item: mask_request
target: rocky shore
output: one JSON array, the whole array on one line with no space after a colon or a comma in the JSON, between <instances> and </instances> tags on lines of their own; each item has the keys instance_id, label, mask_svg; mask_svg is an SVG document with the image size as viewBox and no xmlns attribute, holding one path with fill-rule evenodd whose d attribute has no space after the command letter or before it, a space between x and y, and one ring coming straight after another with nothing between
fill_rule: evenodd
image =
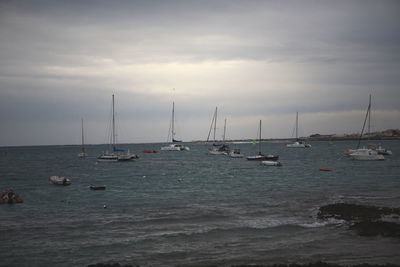
<instances>
[{"instance_id":1,"label":"rocky shore","mask_svg":"<svg viewBox=\"0 0 400 267\"><path fill-rule=\"evenodd\" d=\"M400 209L398 208L379 207L373 206L343 203L337 203L320 207L318 215L318 218L324 220L331 218L342 220L346 221L349 225L349 229L356 231L357 234L361 236L378 236L400 238Z\"/></svg>"}]
</instances>

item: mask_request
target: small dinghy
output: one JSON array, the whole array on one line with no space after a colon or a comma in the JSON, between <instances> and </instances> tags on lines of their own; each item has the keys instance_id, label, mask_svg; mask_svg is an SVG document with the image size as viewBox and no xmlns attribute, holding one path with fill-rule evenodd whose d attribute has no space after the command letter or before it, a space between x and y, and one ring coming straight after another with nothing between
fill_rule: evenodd
<instances>
[{"instance_id":1,"label":"small dinghy","mask_svg":"<svg viewBox=\"0 0 400 267\"><path fill-rule=\"evenodd\" d=\"M13 190L10 189L0 192L0 204L8 204L19 203L23 203L23 201Z\"/></svg>"},{"instance_id":2,"label":"small dinghy","mask_svg":"<svg viewBox=\"0 0 400 267\"><path fill-rule=\"evenodd\" d=\"M323 171L333 171L329 168L321 168L318 170Z\"/></svg>"},{"instance_id":3,"label":"small dinghy","mask_svg":"<svg viewBox=\"0 0 400 267\"><path fill-rule=\"evenodd\" d=\"M150 150L147 149L142 151L144 153L158 153L158 151L154 150Z\"/></svg>"},{"instance_id":4,"label":"small dinghy","mask_svg":"<svg viewBox=\"0 0 400 267\"><path fill-rule=\"evenodd\" d=\"M60 176L51 176L49 180L54 184L59 185L70 185L71 183L70 179Z\"/></svg>"},{"instance_id":5,"label":"small dinghy","mask_svg":"<svg viewBox=\"0 0 400 267\"><path fill-rule=\"evenodd\" d=\"M107 188L104 186L99 186L91 185L90 188L92 190L104 190Z\"/></svg>"},{"instance_id":6,"label":"small dinghy","mask_svg":"<svg viewBox=\"0 0 400 267\"><path fill-rule=\"evenodd\" d=\"M262 166L263 165L270 166L282 166L282 164L278 161L265 160L261 161Z\"/></svg>"}]
</instances>

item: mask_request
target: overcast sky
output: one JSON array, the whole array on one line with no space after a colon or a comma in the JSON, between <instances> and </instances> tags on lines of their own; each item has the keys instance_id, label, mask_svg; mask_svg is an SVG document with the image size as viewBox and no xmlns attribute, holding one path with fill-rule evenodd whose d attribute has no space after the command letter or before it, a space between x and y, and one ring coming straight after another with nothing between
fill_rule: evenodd
<instances>
[{"instance_id":1,"label":"overcast sky","mask_svg":"<svg viewBox=\"0 0 400 267\"><path fill-rule=\"evenodd\" d=\"M111 95L115 94L119 142L163 142L167 139L173 100L175 104L177 138L187 141L207 138L208 132L215 106L219 109L217 137L222 135L223 119L227 118L227 138L254 138L257 134L258 120L263 119L263 138L292 137L296 111L299 112L300 135L321 134L336 134L360 132L368 102L368 95L372 93L372 129L376 131L400 127L400 1L170 1L166 0L154 1L14 1L2 0L0 6L0 145L80 144L81 118L84 118L86 143L105 143L111 107Z\"/></svg>"}]
</instances>

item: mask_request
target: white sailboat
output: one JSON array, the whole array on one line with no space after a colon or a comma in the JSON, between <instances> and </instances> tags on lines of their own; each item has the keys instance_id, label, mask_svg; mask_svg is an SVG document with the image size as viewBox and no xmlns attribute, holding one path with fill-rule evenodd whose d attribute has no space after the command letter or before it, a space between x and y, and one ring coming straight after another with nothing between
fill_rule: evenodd
<instances>
[{"instance_id":1,"label":"white sailboat","mask_svg":"<svg viewBox=\"0 0 400 267\"><path fill-rule=\"evenodd\" d=\"M97 157L97 161L102 162L113 162L130 161L135 159L139 157L135 154L131 154L129 150L125 151L124 149L118 148L116 146L115 120L114 96L115 95L112 95L112 119L111 132L109 146L109 150L104 152L99 156Z\"/></svg>"},{"instance_id":2,"label":"white sailboat","mask_svg":"<svg viewBox=\"0 0 400 267\"><path fill-rule=\"evenodd\" d=\"M365 125L368 117L368 132L370 132L370 122L371 102L371 94L369 97L369 103L366 114L364 122L360 136L358 141L357 148L355 149L351 149L347 152L345 154L356 160L370 160L368 161L377 160L383 160L385 159L383 155L379 154L377 151L366 147L360 148L360 144L364 131Z\"/></svg>"},{"instance_id":3,"label":"white sailboat","mask_svg":"<svg viewBox=\"0 0 400 267\"><path fill-rule=\"evenodd\" d=\"M81 151L78 155L79 158L84 158L88 156L88 153L87 155L86 150L84 144L84 130L83 123L83 119L82 117L81 124L81 138L82 142L81 147Z\"/></svg>"},{"instance_id":4,"label":"white sailboat","mask_svg":"<svg viewBox=\"0 0 400 267\"><path fill-rule=\"evenodd\" d=\"M225 120L223 138L223 142L222 144L218 144L216 141L216 134L217 116L218 108L216 107L210 127L209 133L207 138L207 142L209 142L209 139L212 128L213 128L213 146L209 149L209 153L213 155L228 155L229 151L229 146L226 144L225 143L226 123L226 118Z\"/></svg>"},{"instance_id":5,"label":"white sailboat","mask_svg":"<svg viewBox=\"0 0 400 267\"><path fill-rule=\"evenodd\" d=\"M179 143L183 142L175 139L175 126L174 117L175 117L174 113L175 113L174 103L173 101L172 112L172 117L171 121L170 130L168 134L168 141L170 135L171 137L172 144L171 144L167 146L161 147L161 150L168 151L179 151L190 150L190 148L189 147Z\"/></svg>"},{"instance_id":6,"label":"white sailboat","mask_svg":"<svg viewBox=\"0 0 400 267\"><path fill-rule=\"evenodd\" d=\"M312 146L304 141L300 140L299 141L298 134L298 112L296 112L296 124L295 128L296 140L294 143L288 144L287 143L286 147L291 148L309 148Z\"/></svg>"},{"instance_id":7,"label":"white sailboat","mask_svg":"<svg viewBox=\"0 0 400 267\"><path fill-rule=\"evenodd\" d=\"M248 156L247 159L248 160L253 160L270 161L277 161L279 157L280 156L269 154L265 154L261 153L261 134L262 122L260 119L259 126L259 151L256 155L252 156Z\"/></svg>"}]
</instances>

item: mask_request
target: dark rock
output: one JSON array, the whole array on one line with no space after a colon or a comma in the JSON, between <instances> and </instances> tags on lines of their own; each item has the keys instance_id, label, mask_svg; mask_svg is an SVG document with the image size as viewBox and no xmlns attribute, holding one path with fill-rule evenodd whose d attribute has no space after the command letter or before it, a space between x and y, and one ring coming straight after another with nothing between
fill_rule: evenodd
<instances>
[{"instance_id":1,"label":"dark rock","mask_svg":"<svg viewBox=\"0 0 400 267\"><path fill-rule=\"evenodd\" d=\"M384 215L389 215L391 214L400 215L400 209L398 208L377 207L373 206L362 205L342 203L337 203L320 207L320 210L318 214L318 219L326 219L331 218L340 219L348 221L372 221L379 220Z\"/></svg>"},{"instance_id":2,"label":"dark rock","mask_svg":"<svg viewBox=\"0 0 400 267\"><path fill-rule=\"evenodd\" d=\"M400 224L392 222L381 221L382 217L386 215L390 215L394 218L400 215L400 209L398 208L379 207L344 203L337 203L320 207L318 215L318 219L327 219L332 218L344 220L350 223L349 230L355 230L359 236L375 236L380 235L386 237L393 237L400 238Z\"/></svg>"}]
</instances>

